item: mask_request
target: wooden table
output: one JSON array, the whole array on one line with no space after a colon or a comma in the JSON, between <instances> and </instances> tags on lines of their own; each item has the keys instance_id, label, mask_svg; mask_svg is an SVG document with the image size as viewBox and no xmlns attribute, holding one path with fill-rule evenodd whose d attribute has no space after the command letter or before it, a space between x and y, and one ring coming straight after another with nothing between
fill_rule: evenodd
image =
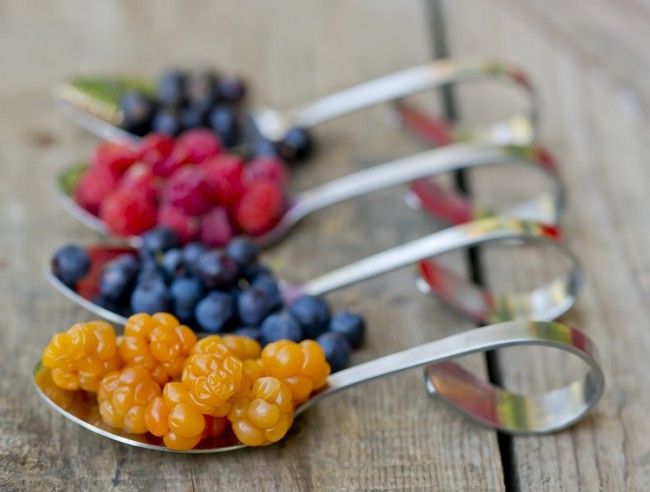
<instances>
[{"instance_id":1,"label":"wooden table","mask_svg":"<svg viewBox=\"0 0 650 492\"><path fill-rule=\"evenodd\" d=\"M0 101L4 118L0 119L0 464L0 489L301 490L305 489L538 490L644 490L650 485L650 395L648 383L650 268L650 179L647 53L625 48L648 42L648 9L641 0L630 1L622 10L611 0L580 2L582 9L549 2L567 15L554 16L531 1L443 1L452 54L492 54L525 65L539 89L543 105L543 143L555 153L570 194L565 223L568 243L580 254L589 276L578 305L565 319L583 328L600 348L609 388L594 414L571 430L549 437L498 438L494 432L478 428L427 397L418 371L371 383L322 402L299 419L288 437L278 445L216 456L177 456L126 447L85 431L49 410L39 399L31 383L31 369L52 334L90 316L61 297L46 282L41 272L54 248L68 241L89 242L101 239L67 216L56 202L54 176L65 164L87 156L96 141L63 119L49 99L51 84L72 73L135 72L153 75L170 64L207 63L247 77L257 98L282 107L429 59L432 52L428 4L418 1L282 1L102 2L60 1L55 5L10 0L0 3ZM265 259L291 280L307 278L442 227L404 207L401 190L391 190L318 214L299 227L286 242L265 253ZM412 271L403 270L329 296L335 307L349 306L365 313L370 329L367 345L353 356L356 363L475 326L437 300L423 297L414 288ZM313 161L296 171L291 184L295 190L421 149L419 144L393 127L386 107L351 116L317 130L321 150ZM499 354L500 377L515 386L552 384L545 371L549 359L538 351ZM544 274L545 263L524 256L525 264L501 261L489 280L515 283ZM494 99L479 92L460 95L461 113L469 119L494 112ZM484 374L485 358L476 355L465 362ZM447 262L463 269L464 257L458 255Z\"/></svg>"}]
</instances>

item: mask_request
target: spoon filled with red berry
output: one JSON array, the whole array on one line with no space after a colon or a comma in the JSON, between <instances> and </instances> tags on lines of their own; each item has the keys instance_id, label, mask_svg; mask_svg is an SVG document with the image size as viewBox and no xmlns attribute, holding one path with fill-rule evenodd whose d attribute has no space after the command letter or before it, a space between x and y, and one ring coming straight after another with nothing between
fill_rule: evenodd
<instances>
[{"instance_id":1,"label":"spoon filled with red berry","mask_svg":"<svg viewBox=\"0 0 650 492\"><path fill-rule=\"evenodd\" d=\"M324 338L338 356L337 368L345 365L352 349L360 344L363 337L363 319L346 311L332 314L328 305L320 296L421 261L419 287L424 292L436 295L464 314L482 323L522 318L552 320L564 313L573 305L581 285L581 268L576 257L558 241L557 232L553 227L501 217L481 219L449 228L371 256L303 283L292 283L279 279L257 259L258 249L249 239L242 237L231 241L224 250L206 248L197 242L179 247L178 239L170 230L158 229L145 234L141 249L69 245L59 249L53 256L47 274L54 286L75 303L105 319L121 324L134 312L170 312L197 331L211 333L232 332L249 335L265 344L280 339L303 340ZM543 260L552 279L530 288L503 293L477 286L435 262L430 258L478 245L492 245L502 248L517 248L534 253ZM516 257L507 249L509 263ZM345 335L347 342L331 332Z\"/></svg>"},{"instance_id":2,"label":"spoon filled with red berry","mask_svg":"<svg viewBox=\"0 0 650 492\"><path fill-rule=\"evenodd\" d=\"M341 202L395 186L415 181L414 190L422 210L449 223L456 224L496 212L493 207L477 206L423 178L441 175L462 169L522 171L532 177L525 177L526 190L539 186L543 190L536 196L526 196L518 203L500 207L499 213L527 220L556 224L563 206L563 190L553 163L535 147L521 147L460 143L426 151L354 173L298 193L285 194L286 175L282 162L274 158L258 158L246 163L239 157L223 153L217 139L211 134L199 130L185 133L175 142L168 137L156 135L146 137L138 151L112 143L104 143L97 148L91 165L71 168L62 173L59 180L62 201L68 212L96 231L127 238L132 245L138 245L141 234L158 225L174 229L184 242L199 240L209 246L223 246L236 234L247 234L263 247L279 240L306 216Z\"/></svg>"},{"instance_id":3,"label":"spoon filled with red berry","mask_svg":"<svg viewBox=\"0 0 650 492\"><path fill-rule=\"evenodd\" d=\"M244 101L246 87L240 79L228 76L219 76L216 72L171 70L163 73L156 84L134 78L76 77L58 86L55 92L55 99L65 114L78 124L104 139L137 145L145 134L156 132L175 136L188 129L205 128L215 132L227 148L247 146L255 154L279 153L285 159L300 159L309 156L313 146L308 130L323 123L378 104L399 100L426 90L462 83L480 81L506 81L523 90L529 106L528 110L476 132L456 128L452 130L441 120L436 120L441 132L452 132L460 137L507 144L528 144L533 141L537 121L536 98L527 77L517 68L496 61L495 60L440 60L403 70L333 93L292 109L281 111L264 107L248 108ZM398 107L399 112L410 121L409 112Z\"/></svg>"},{"instance_id":4,"label":"spoon filled with red berry","mask_svg":"<svg viewBox=\"0 0 650 492\"><path fill-rule=\"evenodd\" d=\"M213 336L197 341L192 332L168 315L160 313L153 316L136 315L129 319L123 337L116 337L111 325L99 321L76 325L52 338L34 369L34 380L40 395L54 410L86 429L123 444L154 450L190 453L207 453L231 451L248 446L265 446L279 441L285 436L297 416L322 398L359 384L413 368L426 366L425 378L430 394L482 425L512 434L541 434L559 431L579 421L593 409L604 391L604 378L593 343L580 331L559 323L519 320L474 329L379 358L332 374L319 345L313 341L295 342L283 340L269 344L260 353L259 346L242 351L240 347L230 348L221 337ZM566 386L544 392L514 393L486 382L451 361L472 353L522 346L545 346L576 356L587 368L584 374ZM161 353L159 345L150 341L153 335L179 340L179 376L172 381L131 355L139 350Z\"/></svg>"}]
</instances>

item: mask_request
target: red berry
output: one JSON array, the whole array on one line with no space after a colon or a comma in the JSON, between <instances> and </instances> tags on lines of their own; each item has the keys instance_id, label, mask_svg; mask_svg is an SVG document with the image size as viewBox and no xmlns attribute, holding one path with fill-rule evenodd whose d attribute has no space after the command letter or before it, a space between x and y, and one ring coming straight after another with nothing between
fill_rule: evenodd
<instances>
[{"instance_id":1,"label":"red berry","mask_svg":"<svg viewBox=\"0 0 650 492\"><path fill-rule=\"evenodd\" d=\"M150 167L143 163L137 163L130 168L124 175L120 181L118 189L142 194L149 200L155 203L157 199L157 186L156 177Z\"/></svg>"},{"instance_id":2,"label":"red berry","mask_svg":"<svg viewBox=\"0 0 650 492\"><path fill-rule=\"evenodd\" d=\"M90 167L81 177L74 191L74 199L79 205L91 213L97 215L100 207L105 198L117 187L118 179L109 169L102 167Z\"/></svg>"},{"instance_id":3,"label":"red berry","mask_svg":"<svg viewBox=\"0 0 650 492\"><path fill-rule=\"evenodd\" d=\"M139 150L139 161L143 162L151 166L155 166L159 165L171 155L174 148L174 142L173 138L167 135L153 133L146 136L142 141Z\"/></svg>"},{"instance_id":4,"label":"red berry","mask_svg":"<svg viewBox=\"0 0 650 492\"><path fill-rule=\"evenodd\" d=\"M106 169L117 175L121 174L129 168L134 163L138 156L136 151L124 145L111 142L101 142L95 149L92 162L93 166L97 167L101 167Z\"/></svg>"},{"instance_id":5,"label":"red berry","mask_svg":"<svg viewBox=\"0 0 650 492\"><path fill-rule=\"evenodd\" d=\"M233 229L226 210L222 207L216 207L202 217L201 222L201 230L200 237L202 242L209 247L221 247L226 245L233 237Z\"/></svg>"},{"instance_id":6,"label":"red berry","mask_svg":"<svg viewBox=\"0 0 650 492\"><path fill-rule=\"evenodd\" d=\"M164 159L152 165L152 167L154 174L165 178L170 176L183 166L189 163L189 155L185 149L176 146L171 153Z\"/></svg>"},{"instance_id":7,"label":"red berry","mask_svg":"<svg viewBox=\"0 0 650 492\"><path fill-rule=\"evenodd\" d=\"M211 206L211 202L209 189L205 181L205 177L202 168L196 165L185 165L176 171L166 182L163 192L163 202L179 209L190 215L200 215L208 211Z\"/></svg>"},{"instance_id":8,"label":"red berry","mask_svg":"<svg viewBox=\"0 0 650 492\"><path fill-rule=\"evenodd\" d=\"M108 196L101 205L99 215L113 233L120 235L137 235L142 233L156 225L157 215L156 205L144 195L133 191L117 190Z\"/></svg>"},{"instance_id":9,"label":"red berry","mask_svg":"<svg viewBox=\"0 0 650 492\"><path fill-rule=\"evenodd\" d=\"M184 132L177 140L176 145L188 152L190 162L195 163L201 163L207 159L221 153L223 147L218 137L212 131L203 129L197 129Z\"/></svg>"},{"instance_id":10,"label":"red berry","mask_svg":"<svg viewBox=\"0 0 650 492\"><path fill-rule=\"evenodd\" d=\"M216 203L227 205L235 203L243 193L245 189L243 181L244 164L242 159L237 156L225 154L211 158L202 164L206 181L209 188L212 200Z\"/></svg>"},{"instance_id":11,"label":"red berry","mask_svg":"<svg viewBox=\"0 0 650 492\"><path fill-rule=\"evenodd\" d=\"M283 214L284 210L284 198L281 189L275 184L268 181L253 183L240 200L235 209L236 222L244 233L252 235L258 235L268 231L279 221Z\"/></svg>"},{"instance_id":12,"label":"red berry","mask_svg":"<svg viewBox=\"0 0 650 492\"><path fill-rule=\"evenodd\" d=\"M284 189L287 179L287 171L285 166L281 159L273 156L262 156L256 158L248 163L246 167L245 174L247 180L251 182L266 181L271 181Z\"/></svg>"},{"instance_id":13,"label":"red berry","mask_svg":"<svg viewBox=\"0 0 650 492\"><path fill-rule=\"evenodd\" d=\"M168 205L163 205L158 212L158 225L168 227L177 233L182 243L186 243L191 241L197 239L200 230L199 219L191 216L179 209Z\"/></svg>"}]
</instances>

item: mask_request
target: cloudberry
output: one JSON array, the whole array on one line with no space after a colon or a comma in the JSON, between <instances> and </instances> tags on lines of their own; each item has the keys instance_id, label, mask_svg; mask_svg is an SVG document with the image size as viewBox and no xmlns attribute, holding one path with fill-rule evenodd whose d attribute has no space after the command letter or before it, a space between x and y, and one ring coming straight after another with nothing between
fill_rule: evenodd
<instances>
[{"instance_id":1,"label":"cloudberry","mask_svg":"<svg viewBox=\"0 0 650 492\"><path fill-rule=\"evenodd\" d=\"M192 350L192 354L207 353L212 353L219 350L218 345L224 344L232 354L243 361L259 358L261 351L261 346L257 341L249 337L230 334L225 335L210 335L198 341Z\"/></svg>"},{"instance_id":2,"label":"cloudberry","mask_svg":"<svg viewBox=\"0 0 650 492\"><path fill-rule=\"evenodd\" d=\"M93 392L98 390L100 381L105 374L120 369L121 361L117 352L115 334L111 325L102 321L93 321L83 324L75 324L65 332L54 335L42 354L42 365L51 370L52 379L57 386L66 390L76 390L81 389Z\"/></svg>"}]
</instances>

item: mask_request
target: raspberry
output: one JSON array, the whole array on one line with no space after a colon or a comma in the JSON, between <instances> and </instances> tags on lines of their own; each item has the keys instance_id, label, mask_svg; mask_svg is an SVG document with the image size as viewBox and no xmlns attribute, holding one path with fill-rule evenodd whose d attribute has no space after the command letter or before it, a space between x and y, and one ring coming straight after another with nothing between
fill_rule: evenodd
<instances>
[{"instance_id":1,"label":"raspberry","mask_svg":"<svg viewBox=\"0 0 650 492\"><path fill-rule=\"evenodd\" d=\"M180 209L190 215L200 215L208 211L211 206L211 202L209 190L205 181L203 172L201 167L194 165L186 165L177 170L166 182L163 191L163 203L167 204Z\"/></svg>"},{"instance_id":2,"label":"raspberry","mask_svg":"<svg viewBox=\"0 0 650 492\"><path fill-rule=\"evenodd\" d=\"M243 180L244 166L243 160L240 157L232 155L219 155L208 160L202 164L204 171L206 182L209 188L211 196L214 202L225 205L230 205L236 202L244 192L245 188Z\"/></svg>"},{"instance_id":3,"label":"raspberry","mask_svg":"<svg viewBox=\"0 0 650 492\"><path fill-rule=\"evenodd\" d=\"M290 388L284 383L275 377L263 377L256 380L249 394L245 397L235 400L228 414L228 418L231 422L234 433L241 442L249 446L261 446L276 442L284 436L292 424L294 407Z\"/></svg>"},{"instance_id":4,"label":"raspberry","mask_svg":"<svg viewBox=\"0 0 650 492\"><path fill-rule=\"evenodd\" d=\"M142 141L139 150L139 161L147 164L152 167L159 166L171 155L174 148L174 140L169 136L164 134L152 133L145 137Z\"/></svg>"},{"instance_id":5,"label":"raspberry","mask_svg":"<svg viewBox=\"0 0 650 492\"><path fill-rule=\"evenodd\" d=\"M150 401L161 394L160 386L144 368L128 367L119 372L113 372L107 375L102 379L97 396L100 415L106 424L133 434L144 434L148 431L145 421L145 411Z\"/></svg>"},{"instance_id":6,"label":"raspberry","mask_svg":"<svg viewBox=\"0 0 650 492\"><path fill-rule=\"evenodd\" d=\"M196 341L196 335L188 327L181 325L175 317L166 313L157 313L151 316L145 313L140 313L132 316L128 319L124 329L124 335L118 339L118 346L120 354L128 367L136 367L146 369L158 384L162 384L181 375L185 358L190 354Z\"/></svg>"},{"instance_id":7,"label":"raspberry","mask_svg":"<svg viewBox=\"0 0 650 492\"><path fill-rule=\"evenodd\" d=\"M150 167L142 163L137 163L129 168L122 177L119 183L118 189L123 191L137 193L142 195L148 200L155 204L157 197L157 187L156 178Z\"/></svg>"},{"instance_id":8,"label":"raspberry","mask_svg":"<svg viewBox=\"0 0 650 492\"><path fill-rule=\"evenodd\" d=\"M157 210L155 204L145 196L131 190L117 190L109 195L102 204L99 211L99 216L113 233L124 236L133 235L138 235L155 226L157 219Z\"/></svg>"},{"instance_id":9,"label":"raspberry","mask_svg":"<svg viewBox=\"0 0 650 492\"><path fill-rule=\"evenodd\" d=\"M208 247L223 247L233 238L233 229L226 211L223 207L215 207L201 218L200 234L201 242Z\"/></svg>"},{"instance_id":10,"label":"raspberry","mask_svg":"<svg viewBox=\"0 0 650 492\"><path fill-rule=\"evenodd\" d=\"M241 360L233 355L224 344L220 343L218 339L211 339L205 343L205 339L194 348L193 353L186 361L182 376L183 385L188 389L192 401L201 409L202 413L214 416L225 416L230 406L229 400L238 390L242 381L243 367Z\"/></svg>"},{"instance_id":11,"label":"raspberry","mask_svg":"<svg viewBox=\"0 0 650 492\"><path fill-rule=\"evenodd\" d=\"M244 233L252 235L258 235L268 231L279 221L283 214L284 210L284 198L281 189L276 185L267 181L252 184L242 197L235 209L235 215L237 224Z\"/></svg>"},{"instance_id":12,"label":"raspberry","mask_svg":"<svg viewBox=\"0 0 650 492\"><path fill-rule=\"evenodd\" d=\"M163 205L158 212L158 225L168 227L177 233L179 238L182 243L186 243L197 239L199 235L200 227L199 219L191 216L179 209L169 205Z\"/></svg>"},{"instance_id":13,"label":"raspberry","mask_svg":"<svg viewBox=\"0 0 650 492\"><path fill-rule=\"evenodd\" d=\"M92 160L93 167L100 167L109 170L114 174L118 175L123 173L134 163L138 156L136 152L127 146L107 141L99 144L95 149Z\"/></svg>"},{"instance_id":14,"label":"raspberry","mask_svg":"<svg viewBox=\"0 0 650 492\"><path fill-rule=\"evenodd\" d=\"M272 182L281 188L285 187L287 180L287 171L285 166L281 159L273 156L260 156L249 162L246 167L245 174L247 180L251 182L268 181Z\"/></svg>"},{"instance_id":15,"label":"raspberry","mask_svg":"<svg viewBox=\"0 0 650 492\"><path fill-rule=\"evenodd\" d=\"M218 137L212 131L203 129L185 131L176 141L176 145L188 153L189 158L189 162L196 163L201 163L207 159L221 153L222 149L222 145Z\"/></svg>"},{"instance_id":16,"label":"raspberry","mask_svg":"<svg viewBox=\"0 0 650 492\"><path fill-rule=\"evenodd\" d=\"M325 386L330 371L330 367L325 358L325 353L318 343L308 339L298 343L287 340L280 340L269 344L263 349L261 357L265 367L268 371L270 376L280 379L290 387L294 402L299 404L307 400L312 392Z\"/></svg>"},{"instance_id":17,"label":"raspberry","mask_svg":"<svg viewBox=\"0 0 650 492\"><path fill-rule=\"evenodd\" d=\"M170 155L152 165L153 172L158 176L166 178L170 176L183 166L189 163L189 155L182 149L175 147Z\"/></svg>"},{"instance_id":18,"label":"raspberry","mask_svg":"<svg viewBox=\"0 0 650 492\"><path fill-rule=\"evenodd\" d=\"M109 170L103 167L90 167L81 177L74 190L74 199L82 208L97 216L102 202L116 189L118 182L118 177Z\"/></svg>"},{"instance_id":19,"label":"raspberry","mask_svg":"<svg viewBox=\"0 0 650 492\"><path fill-rule=\"evenodd\" d=\"M84 324L75 324L65 332L54 335L42 354L42 365L51 370L52 379L57 386L66 390L76 390L81 389L95 393L103 376L108 373L120 369L121 361L117 352L115 333L111 325L102 321L92 321Z\"/></svg>"}]
</instances>

